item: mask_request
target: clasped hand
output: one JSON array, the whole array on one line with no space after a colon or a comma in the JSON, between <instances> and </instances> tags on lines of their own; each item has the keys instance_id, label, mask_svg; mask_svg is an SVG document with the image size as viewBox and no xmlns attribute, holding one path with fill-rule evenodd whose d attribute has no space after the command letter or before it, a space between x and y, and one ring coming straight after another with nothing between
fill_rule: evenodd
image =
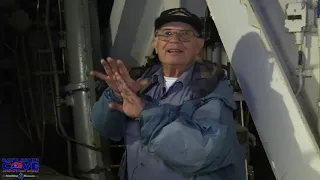
<instances>
[{"instance_id":1,"label":"clasped hand","mask_svg":"<svg viewBox=\"0 0 320 180\"><path fill-rule=\"evenodd\" d=\"M105 74L100 72L95 71L91 71L90 74L100 79L104 80L113 91L115 95L119 98L123 100L123 104L112 103L108 106L111 108L122 112L128 116L134 118L139 117L139 116L145 105L143 101L135 94L140 90L142 86L146 84L146 81L136 81L131 78L127 69L122 61L120 60L115 61L115 60L109 57L106 61L102 59L101 62L105 70Z\"/></svg>"}]
</instances>

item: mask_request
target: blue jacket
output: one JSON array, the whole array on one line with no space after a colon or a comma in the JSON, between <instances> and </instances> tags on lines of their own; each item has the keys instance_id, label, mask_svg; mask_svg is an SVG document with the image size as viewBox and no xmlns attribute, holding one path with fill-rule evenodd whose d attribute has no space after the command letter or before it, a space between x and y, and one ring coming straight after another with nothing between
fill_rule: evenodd
<instances>
[{"instance_id":1,"label":"blue jacket","mask_svg":"<svg viewBox=\"0 0 320 180\"><path fill-rule=\"evenodd\" d=\"M236 134L235 122L233 118L233 110L237 109L233 98L233 91L227 80L222 80L217 85L214 91L203 98L184 101L181 105L173 105L169 103L163 103L155 101L149 102L142 112L139 118L132 120L122 113L111 109L107 106L112 102L116 102L121 103L114 95L111 89L107 89L99 100L93 107L91 119L94 127L103 135L115 141L125 138L126 148L126 165L127 179L132 180L220 180L245 180L245 171L244 154L238 142ZM122 171L122 180L125 177Z\"/></svg>"}]
</instances>

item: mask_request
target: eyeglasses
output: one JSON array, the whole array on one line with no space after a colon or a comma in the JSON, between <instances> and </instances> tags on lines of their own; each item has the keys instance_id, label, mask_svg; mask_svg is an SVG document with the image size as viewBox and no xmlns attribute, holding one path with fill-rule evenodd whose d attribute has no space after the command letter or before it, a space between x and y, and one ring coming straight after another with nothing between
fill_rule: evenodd
<instances>
[{"instance_id":1,"label":"eyeglasses","mask_svg":"<svg viewBox=\"0 0 320 180\"><path fill-rule=\"evenodd\" d=\"M168 41L173 37L174 33L178 39L179 40L183 42L190 42L194 37L199 38L200 36L196 34L196 33L191 30L182 30L164 29L159 29L161 30L157 30L155 34L158 38L160 40L164 41Z\"/></svg>"}]
</instances>

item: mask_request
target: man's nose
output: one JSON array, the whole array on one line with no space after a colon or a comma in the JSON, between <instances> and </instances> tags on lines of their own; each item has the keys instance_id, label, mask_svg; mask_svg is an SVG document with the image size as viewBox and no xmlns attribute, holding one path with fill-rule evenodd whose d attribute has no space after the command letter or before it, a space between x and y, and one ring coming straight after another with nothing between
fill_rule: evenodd
<instances>
[{"instance_id":1,"label":"man's nose","mask_svg":"<svg viewBox=\"0 0 320 180\"><path fill-rule=\"evenodd\" d=\"M169 40L170 43L179 43L180 41L180 40L177 34L175 33L174 33Z\"/></svg>"}]
</instances>

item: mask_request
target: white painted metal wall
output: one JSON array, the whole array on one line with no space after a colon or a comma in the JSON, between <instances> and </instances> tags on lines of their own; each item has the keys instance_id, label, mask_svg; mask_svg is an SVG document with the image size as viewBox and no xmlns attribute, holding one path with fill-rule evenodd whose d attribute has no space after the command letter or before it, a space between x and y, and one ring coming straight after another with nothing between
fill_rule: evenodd
<instances>
[{"instance_id":1,"label":"white painted metal wall","mask_svg":"<svg viewBox=\"0 0 320 180\"><path fill-rule=\"evenodd\" d=\"M279 61L284 69L290 84L294 91L297 91L298 87L297 83L298 79L295 72L297 67L298 57L297 47L295 44L295 38L293 34L288 32L284 25L285 17L285 8L288 3L292 3L299 2L296 0L254 0L252 4L256 7L256 14L260 17L260 22L264 25L264 29L270 40L279 57ZM308 23L310 30L306 34L304 41L304 45L303 49L305 57L304 65L306 70L310 71L311 78L304 78L304 84L302 94L297 98L307 118L308 122L313 129L314 133L319 133L320 123L318 116L319 86L319 61L318 38L316 30L316 25L314 15L315 4L314 6L315 0L308 0L307 5L309 13L308 14Z\"/></svg>"},{"instance_id":2,"label":"white painted metal wall","mask_svg":"<svg viewBox=\"0 0 320 180\"><path fill-rule=\"evenodd\" d=\"M257 19L251 8L252 6L260 14L264 15L261 11L267 11L269 6L274 8L272 12L279 21L282 17L277 15L280 8L276 6L275 1L268 0L267 5L250 3L246 0L207 0L209 8L213 16L220 35L227 53L231 60L232 65L238 79L263 144L275 175L277 179L292 180L316 180L320 179L320 162L319 149L311 132L306 119L291 87L289 80L293 81L293 77L286 73L291 70L290 64L297 61L297 51L294 46L294 39L288 35L277 31L281 31L285 28L270 26L270 18L269 20L269 26L261 26L260 22L268 20L263 16ZM282 36L287 39L272 39L276 36L269 36L269 31ZM285 59L280 59L286 56L292 57L292 62ZM283 44L272 44L281 40ZM280 61L287 60L286 64ZM284 18L281 25L284 26Z\"/></svg>"}]
</instances>

